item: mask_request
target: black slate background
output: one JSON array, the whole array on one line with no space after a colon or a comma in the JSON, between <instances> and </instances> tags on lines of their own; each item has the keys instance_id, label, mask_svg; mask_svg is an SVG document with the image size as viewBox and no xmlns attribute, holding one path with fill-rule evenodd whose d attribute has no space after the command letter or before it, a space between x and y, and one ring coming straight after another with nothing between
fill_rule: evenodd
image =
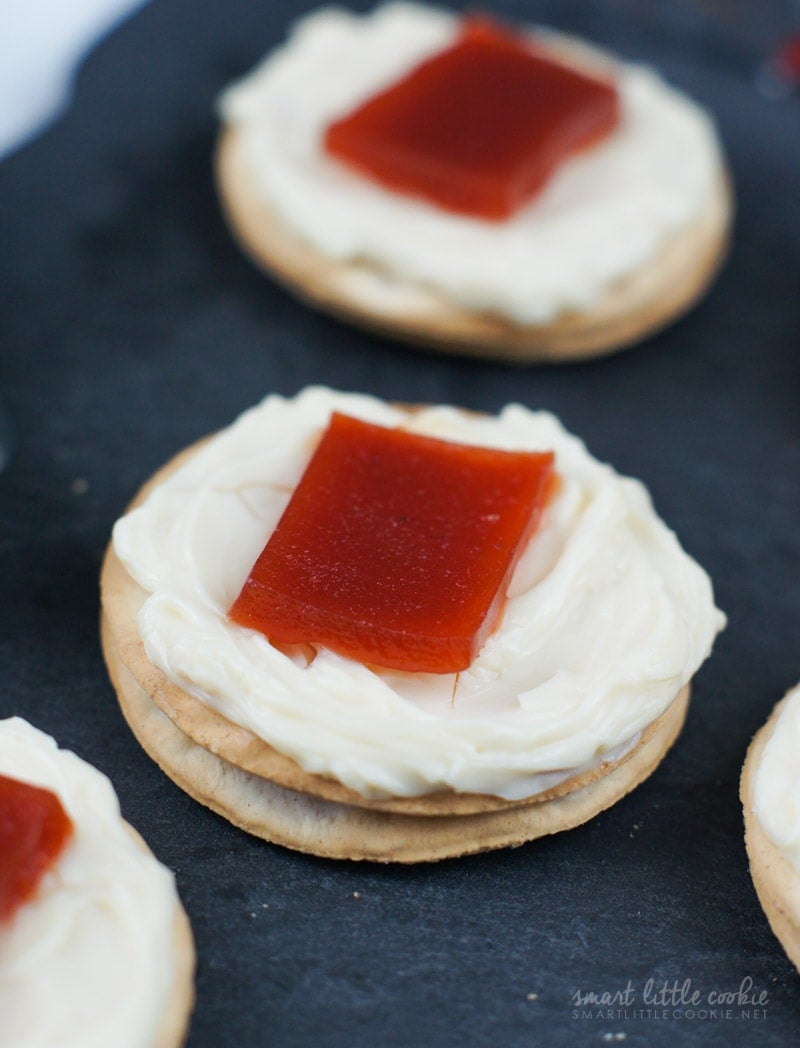
<instances>
[{"instance_id":1,"label":"black slate background","mask_svg":"<svg viewBox=\"0 0 800 1048\"><path fill-rule=\"evenodd\" d=\"M112 776L126 815L175 874L198 941L197 1002L189 1048L280 1046L572 1045L782 1044L797 1043L800 1018L798 978L767 927L748 876L736 784L747 743L782 693L800 677L800 426L798 367L800 244L800 99L770 100L758 86L758 67L786 29L787 3L496 2L492 8L513 18L550 22L652 62L715 111L730 158L740 208L730 262L709 296L689 317L634 351L588 365L526 370L437 356L367 336L307 310L254 271L235 249L218 214L210 171L216 92L282 38L288 21L312 5L298 2L154 0L92 53L79 74L72 110L46 134L0 164L0 399L12 432L12 457L0 481L0 715L21 714ZM446 401L492 411L511 399L555 411L601 457L648 483L660 512L711 574L730 625L698 677L686 730L660 770L630 797L583 828L511 851L407 869L330 862L297 855L246 836L186 798L140 751L117 711L97 639L99 564L113 522L141 482L180 447L225 423L270 390L290 394L313 381L409 401ZM765 1016L641 1015L645 982L690 982L703 993L736 990L747 977L769 996ZM627 1016L574 1016L573 993L623 990L630 981L637 997Z\"/></svg>"}]
</instances>

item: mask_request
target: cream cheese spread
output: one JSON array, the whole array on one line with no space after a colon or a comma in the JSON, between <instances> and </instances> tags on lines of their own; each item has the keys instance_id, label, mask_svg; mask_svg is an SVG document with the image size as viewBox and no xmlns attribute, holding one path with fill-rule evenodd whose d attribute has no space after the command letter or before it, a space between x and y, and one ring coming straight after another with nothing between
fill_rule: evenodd
<instances>
[{"instance_id":1,"label":"cream cheese spread","mask_svg":"<svg viewBox=\"0 0 800 1048\"><path fill-rule=\"evenodd\" d=\"M651 260L668 238L700 219L719 190L722 160L714 128L703 110L646 68L613 63L623 116L619 128L600 143L563 164L541 194L506 222L494 223L459 216L384 189L325 155L321 143L325 127L453 41L459 23L453 14L416 4L395 2L360 17L338 8L324 8L299 22L285 45L270 55L250 75L227 90L219 101L223 121L239 130L255 189L286 226L323 256L335 261L366 260L412 292L406 305L414 310L414 291L435 293L471 311L487 311L521 324L543 324L568 309L587 310L615 283ZM556 51L582 55L588 66L598 62L597 53L549 32L535 30L536 38Z\"/></svg>"},{"instance_id":2,"label":"cream cheese spread","mask_svg":"<svg viewBox=\"0 0 800 1048\"><path fill-rule=\"evenodd\" d=\"M800 873L800 740L800 685L787 695L770 736L765 744L756 772L753 793L753 808L759 822L767 834L796 869Z\"/></svg>"},{"instance_id":3,"label":"cream cheese spread","mask_svg":"<svg viewBox=\"0 0 800 1048\"><path fill-rule=\"evenodd\" d=\"M46 873L36 895L0 927L0 1047L11 1048L152 1048L157 1042L173 982L176 897L171 873L137 845L122 821L117 799L108 778L70 752L59 750L54 740L18 717L0 721L0 773L56 792L74 825L74 835L52 869Z\"/></svg>"},{"instance_id":4,"label":"cream cheese spread","mask_svg":"<svg viewBox=\"0 0 800 1048\"><path fill-rule=\"evenodd\" d=\"M542 790L542 775L577 769L617 754L666 709L707 655L725 617L715 608L710 581L656 515L643 486L593 459L553 416L511 404L497 416L478 416L445 406L410 412L374 398L311 387L292 399L270 396L205 445L114 526L114 549L130 574L149 594L139 614L139 628L149 659L181 687L296 760L304 769L336 778L367 797L419 795L445 788L518 799ZM321 648L312 661L279 652L259 633L232 625L225 616L276 524L333 409L386 426L401 425L439 438L511 450L554 450L561 486L511 577L503 619L468 670L457 676L376 671Z\"/></svg>"}]
</instances>

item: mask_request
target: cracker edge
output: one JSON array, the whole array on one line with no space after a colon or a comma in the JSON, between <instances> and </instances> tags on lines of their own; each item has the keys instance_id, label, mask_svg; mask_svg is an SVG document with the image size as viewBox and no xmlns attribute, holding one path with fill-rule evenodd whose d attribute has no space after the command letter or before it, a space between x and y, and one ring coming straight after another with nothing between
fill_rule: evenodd
<instances>
[{"instance_id":1,"label":"cracker edge","mask_svg":"<svg viewBox=\"0 0 800 1048\"><path fill-rule=\"evenodd\" d=\"M182 790L241 829L276 844L324 858L403 863L444 860L504 847L511 847L582 824L617 802L652 773L682 728L688 704L688 688L675 700L648 741L637 747L630 758L590 785L553 800L468 815L419 816L377 811L329 801L279 786L234 766L194 743L156 706L113 649L108 648L109 670L124 717L145 751Z\"/></svg>"},{"instance_id":2,"label":"cracker edge","mask_svg":"<svg viewBox=\"0 0 800 1048\"><path fill-rule=\"evenodd\" d=\"M754 796L755 780L765 745L773 733L786 699L776 705L767 721L754 737L748 749L741 773L740 796L743 808L746 847L752 880L760 903L772 930L795 967L800 971L800 914L791 904L791 885L796 884L800 875L763 829L754 810Z\"/></svg>"},{"instance_id":3,"label":"cracker edge","mask_svg":"<svg viewBox=\"0 0 800 1048\"><path fill-rule=\"evenodd\" d=\"M641 732L640 740L615 762L601 762L591 770L567 779L532 798L511 801L492 795L443 791L414 798L367 799L334 779L308 772L247 729L237 725L168 679L148 658L138 631L137 614L148 593L133 580L113 551L113 541L108 544L101 572L101 637L103 653L109 670L118 660L174 725L197 745L236 768L291 791L348 806L406 815L436 816L467 815L508 810L551 802L600 780L634 757L655 735L659 735L674 706L683 704L681 724L665 745L663 753L672 744L682 725L690 693L690 684L685 685L664 712ZM152 490L183 465L211 438L206 437L180 451L144 483L128 506L126 513L142 503Z\"/></svg>"},{"instance_id":4,"label":"cracker edge","mask_svg":"<svg viewBox=\"0 0 800 1048\"><path fill-rule=\"evenodd\" d=\"M196 962L195 944L190 922L173 881L175 911L172 936L173 964L172 978L167 998L167 1006L152 1048L180 1048L186 1041L195 1001L194 978ZM127 821L123 820L124 828L138 848L156 862L163 866L140 833Z\"/></svg>"}]
</instances>

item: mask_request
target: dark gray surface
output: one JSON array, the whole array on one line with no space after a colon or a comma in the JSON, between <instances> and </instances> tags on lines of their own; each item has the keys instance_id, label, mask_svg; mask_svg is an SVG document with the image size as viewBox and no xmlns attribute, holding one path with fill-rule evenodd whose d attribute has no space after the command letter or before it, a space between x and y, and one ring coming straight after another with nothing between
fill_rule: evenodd
<instances>
[{"instance_id":1,"label":"dark gray surface","mask_svg":"<svg viewBox=\"0 0 800 1048\"><path fill-rule=\"evenodd\" d=\"M303 1045L602 1044L622 1032L628 1045L796 1043L800 1026L800 987L755 900L744 851L736 782L749 739L783 691L800 678L800 416L798 406L800 102L766 100L755 88L755 72L788 4L497 3L497 11L582 32L655 63L716 112L730 156L740 206L732 259L707 300L685 320L633 352L584 366L521 370L439 357L369 337L308 311L256 273L234 248L219 217L210 175L215 93L282 37L289 19L310 4L155 0L93 54L81 72L73 110L44 137L0 165L0 397L15 429L15 453L0 482L0 714L21 714L111 775L127 816L173 870L196 933L199 963L191 1048ZM554 411L602 458L646 481L662 514L711 574L730 625L697 680L687 729L663 766L636 793L583 828L515 850L410 870L341 864L299 856L248 837L187 799L140 751L120 717L99 651L97 575L111 525L140 483L180 447L222 425L270 390L291 393L313 381L408 401L447 401L493 411L512 398ZM691 982L702 993L734 990L748 977L769 994L766 1017L695 1017L574 1017L573 993L635 989L638 1010L646 980Z\"/></svg>"}]
</instances>

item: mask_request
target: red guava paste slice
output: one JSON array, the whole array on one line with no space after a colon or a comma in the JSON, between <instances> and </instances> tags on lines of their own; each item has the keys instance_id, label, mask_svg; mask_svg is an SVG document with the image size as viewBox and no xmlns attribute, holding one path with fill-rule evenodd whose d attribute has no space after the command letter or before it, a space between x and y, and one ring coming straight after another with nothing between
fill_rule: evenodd
<instances>
[{"instance_id":1,"label":"red guava paste slice","mask_svg":"<svg viewBox=\"0 0 800 1048\"><path fill-rule=\"evenodd\" d=\"M577 152L590 146L616 128L620 117L619 96L612 83L583 74L552 59L525 38L482 18L466 20L455 43L413 69L410 73L326 128L323 147L333 156L394 191L419 197L444 209L484 219L501 220L510 216L543 187L559 165Z\"/></svg>"},{"instance_id":2,"label":"red guava paste slice","mask_svg":"<svg viewBox=\"0 0 800 1048\"><path fill-rule=\"evenodd\" d=\"M778 51L776 64L779 74L786 80L795 84L800 82L800 33L793 35L786 39Z\"/></svg>"},{"instance_id":3,"label":"red guava paste slice","mask_svg":"<svg viewBox=\"0 0 800 1048\"><path fill-rule=\"evenodd\" d=\"M336 413L323 435L282 516L229 613L234 622L263 632L272 643L321 645L363 663L415 672L451 673L468 667L500 616L507 583L520 552L537 524L554 482L553 453L510 452L449 442L397 429L385 428Z\"/></svg>"},{"instance_id":4,"label":"red guava paste slice","mask_svg":"<svg viewBox=\"0 0 800 1048\"><path fill-rule=\"evenodd\" d=\"M9 919L17 909L34 895L42 877L58 858L72 835L73 826L58 797L51 791L0 775L0 922Z\"/></svg>"}]
</instances>

